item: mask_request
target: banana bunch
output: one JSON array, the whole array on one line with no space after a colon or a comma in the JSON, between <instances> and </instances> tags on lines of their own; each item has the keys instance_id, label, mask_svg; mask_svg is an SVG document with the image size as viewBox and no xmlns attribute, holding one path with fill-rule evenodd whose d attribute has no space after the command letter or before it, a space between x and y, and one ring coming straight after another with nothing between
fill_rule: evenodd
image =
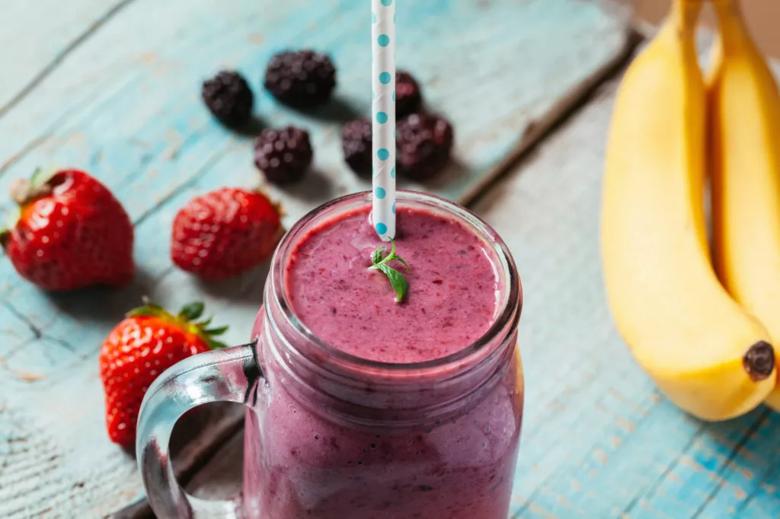
<instances>
[{"instance_id":1,"label":"banana bunch","mask_svg":"<svg viewBox=\"0 0 780 519\"><path fill-rule=\"evenodd\" d=\"M638 361L668 397L687 412L706 420L723 420L743 414L765 401L780 410L780 390L776 389L775 353L771 343L780 344L780 97L771 72L750 38L734 0L712 0L719 20L719 39L715 47L715 60L706 83L700 70L694 41L696 24L704 0L674 0L669 16L658 33L628 69L618 91L608 143L602 202L602 260L607 294L614 321ZM711 259L704 202L708 175L712 185L713 255Z\"/></svg>"}]
</instances>

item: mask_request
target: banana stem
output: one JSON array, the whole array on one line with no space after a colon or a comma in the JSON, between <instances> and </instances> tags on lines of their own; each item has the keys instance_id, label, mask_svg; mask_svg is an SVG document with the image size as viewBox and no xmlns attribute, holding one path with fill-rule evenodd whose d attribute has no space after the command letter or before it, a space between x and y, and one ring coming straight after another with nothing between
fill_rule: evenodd
<instances>
[{"instance_id":1,"label":"banana stem","mask_svg":"<svg viewBox=\"0 0 780 519\"><path fill-rule=\"evenodd\" d=\"M746 44L752 45L752 41L750 38L740 7L739 2L732 0L713 0L713 4L717 15L719 30L719 39L725 50Z\"/></svg>"},{"instance_id":2,"label":"banana stem","mask_svg":"<svg viewBox=\"0 0 780 519\"><path fill-rule=\"evenodd\" d=\"M704 0L674 0L671 9L667 23L674 27L677 32L684 33L694 32L702 5Z\"/></svg>"}]
</instances>

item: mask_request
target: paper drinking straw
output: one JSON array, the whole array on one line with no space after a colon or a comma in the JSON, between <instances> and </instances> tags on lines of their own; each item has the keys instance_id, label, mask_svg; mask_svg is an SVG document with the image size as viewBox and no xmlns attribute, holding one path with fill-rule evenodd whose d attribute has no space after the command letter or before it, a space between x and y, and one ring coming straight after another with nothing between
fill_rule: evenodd
<instances>
[{"instance_id":1,"label":"paper drinking straw","mask_svg":"<svg viewBox=\"0 0 780 519\"><path fill-rule=\"evenodd\" d=\"M372 191L373 195L372 210L372 221L375 229L380 238L385 241L393 240L395 233L395 166L396 154L395 135L396 131L395 106L395 0L372 0L372 110L371 114L372 126Z\"/></svg>"}]
</instances>

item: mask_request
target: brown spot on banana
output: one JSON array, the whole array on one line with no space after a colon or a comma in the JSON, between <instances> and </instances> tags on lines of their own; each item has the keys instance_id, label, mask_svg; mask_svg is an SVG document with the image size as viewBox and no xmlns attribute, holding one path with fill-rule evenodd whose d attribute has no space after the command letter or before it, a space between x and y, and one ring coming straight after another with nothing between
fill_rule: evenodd
<instances>
[{"instance_id":1,"label":"brown spot on banana","mask_svg":"<svg viewBox=\"0 0 780 519\"><path fill-rule=\"evenodd\" d=\"M764 341L759 341L751 346L747 351L743 357L743 366L753 381L757 382L765 379L770 376L774 368L775 364L774 350L770 344Z\"/></svg>"}]
</instances>

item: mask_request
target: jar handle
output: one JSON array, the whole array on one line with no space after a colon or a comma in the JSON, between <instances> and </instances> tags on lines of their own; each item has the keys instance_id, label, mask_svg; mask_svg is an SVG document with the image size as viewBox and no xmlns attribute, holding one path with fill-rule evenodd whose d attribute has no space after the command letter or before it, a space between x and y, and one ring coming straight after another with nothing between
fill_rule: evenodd
<instances>
[{"instance_id":1,"label":"jar handle","mask_svg":"<svg viewBox=\"0 0 780 519\"><path fill-rule=\"evenodd\" d=\"M150 504L156 515L162 518L184 518L215 517L236 518L240 516L240 500L202 500L189 495L178 485L171 463L169 443L174 424L188 410L199 405L211 402L236 402L251 406L255 405L258 395L258 387L265 378L256 360L256 341L244 345L210 351L192 356L177 363L162 373L149 388L144 398L138 420L136 446L139 467Z\"/></svg>"}]
</instances>

